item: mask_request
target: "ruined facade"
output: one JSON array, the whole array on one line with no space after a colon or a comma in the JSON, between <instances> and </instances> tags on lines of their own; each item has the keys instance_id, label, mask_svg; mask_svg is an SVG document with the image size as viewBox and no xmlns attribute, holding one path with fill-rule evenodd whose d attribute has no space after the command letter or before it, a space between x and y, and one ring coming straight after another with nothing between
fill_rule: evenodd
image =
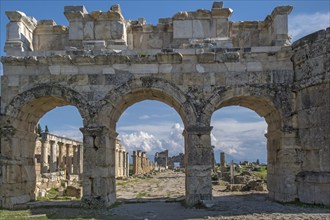
<instances>
[{"instance_id":1,"label":"ruined facade","mask_svg":"<svg viewBox=\"0 0 330 220\"><path fill-rule=\"evenodd\" d=\"M125 148L121 143L119 139L116 140L115 156L116 164L115 172L115 177L128 177L129 175L129 155Z\"/></svg>"},{"instance_id":2,"label":"ruined facade","mask_svg":"<svg viewBox=\"0 0 330 220\"><path fill-rule=\"evenodd\" d=\"M290 45L288 33L288 15L293 8L289 6L278 6L263 21L233 22L229 20L232 10L223 7L222 3L215 3L210 10L199 10L192 12L180 12L170 18L160 19L157 25L149 25L142 19L130 21L124 19L118 4L106 12L97 11L89 13L83 6L67 6L63 11L69 22L69 27L57 25L51 20L36 20L18 11L8 11L7 39L5 47L6 56L1 58L4 68L4 73L1 79L1 141L0 206L8 208L33 200L36 181L34 162L35 139L34 127L43 114L58 106L73 105L78 109L83 119L83 195L82 202L87 205L108 206L116 201L115 184L116 123L126 108L142 100L159 100L173 107L179 114L184 124L186 204L193 205L202 200L212 199L211 173L212 169L212 151L210 133L212 129L210 123L213 112L225 106L239 105L252 109L265 119L268 124L267 139L268 165L268 188L270 198L284 202L299 200L307 203L330 204L330 143L329 139L330 73L329 67L330 29L319 31L303 38Z\"/></svg>"},{"instance_id":3,"label":"ruined facade","mask_svg":"<svg viewBox=\"0 0 330 220\"><path fill-rule=\"evenodd\" d=\"M167 150L160 152L156 152L155 154L154 161L157 165L162 167L167 168L168 164L168 150Z\"/></svg>"},{"instance_id":4,"label":"ruined facade","mask_svg":"<svg viewBox=\"0 0 330 220\"><path fill-rule=\"evenodd\" d=\"M133 156L132 154L133 162L133 175L145 174L148 173L154 169L154 163L150 161L147 157L146 152L142 152L139 150L135 151L133 151Z\"/></svg>"},{"instance_id":5,"label":"ruined facade","mask_svg":"<svg viewBox=\"0 0 330 220\"><path fill-rule=\"evenodd\" d=\"M40 138L38 138L36 142L35 153L35 159L36 173L41 174L50 173L60 171L65 171L66 176L69 178L70 175L78 175L82 174L83 168L83 146L81 142L64 137L48 133L42 133Z\"/></svg>"},{"instance_id":6,"label":"ruined facade","mask_svg":"<svg viewBox=\"0 0 330 220\"><path fill-rule=\"evenodd\" d=\"M175 163L179 163L178 164L180 168L184 168L184 154L182 153L179 154L168 158L168 168L171 169L175 168ZM211 158L212 160L212 155Z\"/></svg>"},{"instance_id":7,"label":"ruined facade","mask_svg":"<svg viewBox=\"0 0 330 220\"><path fill-rule=\"evenodd\" d=\"M35 145L34 160L35 169L36 177L36 184L35 195L40 196L46 191L53 187L57 188L61 186L61 180L73 180L80 181L82 176L83 170L83 146L81 142L75 140L60 136L48 133L41 133L41 136L37 138Z\"/></svg>"}]
</instances>

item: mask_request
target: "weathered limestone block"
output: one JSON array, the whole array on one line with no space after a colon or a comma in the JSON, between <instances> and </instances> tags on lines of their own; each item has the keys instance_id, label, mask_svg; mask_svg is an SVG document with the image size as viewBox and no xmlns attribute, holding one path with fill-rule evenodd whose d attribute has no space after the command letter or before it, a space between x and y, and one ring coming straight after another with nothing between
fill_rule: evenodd
<instances>
[{"instance_id":1,"label":"weathered limestone block","mask_svg":"<svg viewBox=\"0 0 330 220\"><path fill-rule=\"evenodd\" d=\"M158 63L163 64L175 64L182 63L182 54L178 53L158 53L157 55L157 59Z\"/></svg>"},{"instance_id":2,"label":"weathered limestone block","mask_svg":"<svg viewBox=\"0 0 330 220\"><path fill-rule=\"evenodd\" d=\"M27 17L23 12L17 11L7 11L6 14L8 18L10 21L10 23L8 23L6 28L7 32L7 38L5 47L5 51L8 55L12 53L18 52L29 51L33 50L33 32L37 24L36 20L32 17Z\"/></svg>"},{"instance_id":3,"label":"weathered limestone block","mask_svg":"<svg viewBox=\"0 0 330 220\"><path fill-rule=\"evenodd\" d=\"M173 20L173 37L174 39L181 38L193 38L193 21L191 20Z\"/></svg>"},{"instance_id":4,"label":"weathered limestone block","mask_svg":"<svg viewBox=\"0 0 330 220\"><path fill-rule=\"evenodd\" d=\"M322 204L329 205L330 203L330 173L328 172L311 172L306 171L299 173L296 180L298 184L298 191L299 199L301 202L313 204Z\"/></svg>"}]
</instances>

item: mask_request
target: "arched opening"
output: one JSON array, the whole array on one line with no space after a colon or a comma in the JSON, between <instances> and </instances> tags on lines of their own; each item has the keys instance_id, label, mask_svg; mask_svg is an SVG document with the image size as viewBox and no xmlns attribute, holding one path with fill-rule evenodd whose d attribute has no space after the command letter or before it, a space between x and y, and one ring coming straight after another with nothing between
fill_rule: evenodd
<instances>
[{"instance_id":1,"label":"arched opening","mask_svg":"<svg viewBox=\"0 0 330 220\"><path fill-rule=\"evenodd\" d=\"M24 203L35 200L37 195L36 190L37 181L36 180L36 165L35 154L36 142L39 137L36 131L36 127L40 119L48 112L57 107L72 105L76 107L81 117L84 119L88 118L88 114L89 108L84 99L80 94L68 88L55 85L40 85L18 95L6 106L5 113L3 117L5 124L2 124L2 129L6 128L8 132L2 136L1 143L2 155L8 159L3 163L3 168L7 175L3 182L2 187L11 186L15 183L15 192L4 195L3 204L4 207L12 207L16 204ZM56 148L54 146L52 170L54 166L56 158L54 153ZM44 158L48 160L50 155L47 153ZM50 167L49 164L44 163L49 171ZM49 140L48 145L54 140Z\"/></svg>"},{"instance_id":2,"label":"arched opening","mask_svg":"<svg viewBox=\"0 0 330 220\"><path fill-rule=\"evenodd\" d=\"M154 100L162 102L175 109L181 119L185 129L196 122L196 116L194 108L186 96L179 88L165 80L152 77L142 77L140 78L131 80L109 92L107 96L100 102L103 106L98 106L100 110L97 115L97 127L88 127L84 129L84 137L89 146L86 150L91 153L89 155L90 159L84 158L90 162L94 155L98 157L97 162L88 164L84 168L84 181L86 180L84 187L84 196L83 201L90 204L97 203L102 200L106 206L111 204L116 201L115 161L116 163L115 154L116 142L118 134L116 131L117 122L126 109L136 103L147 100ZM185 175L185 191L187 200L187 185L191 186L194 184L189 180L194 178ZM98 173L93 172L94 167L101 167L104 172ZM95 184L103 184L102 191L95 187ZM185 139L185 154L187 149L187 143ZM185 166L188 160L185 157ZM104 146L103 148L97 146ZM102 168L109 167L106 169Z\"/></svg>"},{"instance_id":3,"label":"arched opening","mask_svg":"<svg viewBox=\"0 0 330 220\"><path fill-rule=\"evenodd\" d=\"M211 142L214 147L215 164L214 173L212 177L214 181L213 190L213 196L216 197L223 195L260 193L263 194L267 193L267 139L265 135L267 132L267 124L264 118L260 116L253 110L239 106L227 106L219 109L212 115L211 124L213 126L211 138Z\"/></svg>"},{"instance_id":4,"label":"arched opening","mask_svg":"<svg viewBox=\"0 0 330 220\"><path fill-rule=\"evenodd\" d=\"M37 135L34 160L36 172L36 188L35 192L37 200L43 201L80 199L82 195L82 183L83 161L83 137L80 128L83 127L82 119L77 108L71 105L67 106L57 107L47 112L39 121L35 131Z\"/></svg>"},{"instance_id":5,"label":"arched opening","mask_svg":"<svg viewBox=\"0 0 330 220\"><path fill-rule=\"evenodd\" d=\"M184 127L181 119L175 110L162 102L158 101L145 100L136 103L132 105L125 110L117 123L116 130L118 137L116 147L116 192L118 201L147 200L155 200L159 199L172 200L184 199L185 193L184 154L184 139L182 134Z\"/></svg>"},{"instance_id":6,"label":"arched opening","mask_svg":"<svg viewBox=\"0 0 330 220\"><path fill-rule=\"evenodd\" d=\"M221 100L215 109L215 110L220 109L230 106L241 106L247 108L251 110L261 117L264 118L264 122L259 123L260 130L259 133L259 137L262 138L262 134L263 132L266 139L267 153L267 161L265 161L267 164L267 183L268 195L273 198L275 194L279 193L279 188L275 185L281 182L283 177L282 175L283 170L282 165L278 153L281 148L282 134L282 124L280 115L279 110L276 109L272 101L264 96L265 97L252 95L250 96L238 95L233 97L232 95L227 95L233 93L229 93L223 96ZM260 158L253 158L259 154L257 152L251 151L249 153L251 160L258 159L260 164ZM227 149L228 153L232 150L232 153L243 149L236 148L238 149ZM244 126L241 126L238 131L244 132ZM239 133L240 138L244 138L245 133ZM267 125L267 129L265 132L265 122ZM244 186L235 186L237 189ZM227 131L231 128L230 127L226 127ZM231 109L230 113L233 113L233 109ZM261 143L265 141L260 139ZM230 177L232 182L233 177ZM263 121L260 117L259 120ZM240 118L242 115L240 113ZM250 155L254 155L253 157Z\"/></svg>"}]
</instances>

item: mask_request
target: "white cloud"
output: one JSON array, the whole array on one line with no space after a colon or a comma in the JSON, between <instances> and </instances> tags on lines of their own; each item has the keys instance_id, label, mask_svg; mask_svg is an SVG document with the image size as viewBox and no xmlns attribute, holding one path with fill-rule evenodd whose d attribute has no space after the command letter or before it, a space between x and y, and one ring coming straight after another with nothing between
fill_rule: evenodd
<instances>
[{"instance_id":1,"label":"white cloud","mask_svg":"<svg viewBox=\"0 0 330 220\"><path fill-rule=\"evenodd\" d=\"M266 145L265 130L267 130L267 125L265 121L258 121L254 122L242 123L232 119L227 119L225 120L219 120L212 123L213 128L211 136L211 143L215 146L215 150L220 150L240 160L255 160L255 158L259 158L263 161L266 161L267 153Z\"/></svg>"},{"instance_id":2,"label":"white cloud","mask_svg":"<svg viewBox=\"0 0 330 220\"><path fill-rule=\"evenodd\" d=\"M320 13L321 12L317 12L313 14L301 14L293 15L289 17L289 33L292 37L292 42L293 42L307 35L319 30L324 29L330 26L330 12L326 12Z\"/></svg>"},{"instance_id":3,"label":"white cloud","mask_svg":"<svg viewBox=\"0 0 330 220\"><path fill-rule=\"evenodd\" d=\"M158 124L141 124L141 123L134 125L120 126L117 128L117 132L120 133L127 133L125 134L143 131L147 133L152 134L158 138L162 139L166 139L168 136L172 126L173 126L173 123L166 122L162 122Z\"/></svg>"},{"instance_id":4,"label":"white cloud","mask_svg":"<svg viewBox=\"0 0 330 220\"><path fill-rule=\"evenodd\" d=\"M175 123L169 130L167 127L167 135L165 138L161 138L155 135L154 135L152 131L146 132L145 130L141 131L136 131L129 133L120 133L119 137L121 141L130 153L135 150L142 150L147 152L147 154L153 156L157 152L163 151L167 149L170 155L176 155L184 151L183 144L184 144L182 135L183 127L179 123Z\"/></svg>"},{"instance_id":5,"label":"white cloud","mask_svg":"<svg viewBox=\"0 0 330 220\"><path fill-rule=\"evenodd\" d=\"M140 116L139 119L143 120L148 119L150 119L150 116L148 115L142 115L144 116Z\"/></svg>"}]
</instances>

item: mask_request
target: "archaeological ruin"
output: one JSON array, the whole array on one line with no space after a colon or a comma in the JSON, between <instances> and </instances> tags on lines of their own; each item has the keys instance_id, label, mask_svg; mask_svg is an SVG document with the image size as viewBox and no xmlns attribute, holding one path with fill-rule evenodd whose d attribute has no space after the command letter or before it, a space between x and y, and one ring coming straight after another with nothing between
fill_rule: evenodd
<instances>
[{"instance_id":1,"label":"archaeological ruin","mask_svg":"<svg viewBox=\"0 0 330 220\"><path fill-rule=\"evenodd\" d=\"M52 20L37 20L19 11L7 11L8 22L5 48L6 56L2 57L3 71L1 78L1 102L0 129L1 135L0 168L0 207L11 208L34 200L36 184L35 142L37 137L34 128L43 115L56 107L70 105L78 109L83 119L83 164L82 181L83 189L81 203L87 206L109 206L116 201L116 123L127 107L144 100L158 100L174 108L182 119L184 126L185 203L191 207L202 200L212 200L211 174L213 165L210 133L212 129L210 122L213 112L227 106L239 105L253 110L265 119L268 125L267 136L268 170L267 185L270 198L280 202L300 201L306 203L330 205L330 57L330 28L313 33L292 43L288 34L288 16L292 9L291 5L277 7L261 21L248 21L234 22L229 19L234 10L224 7L221 2L215 2L210 10L201 9L193 12L180 12L168 18L160 18L157 25L149 25L144 19L125 20L118 5L112 6L109 11L98 11L88 12L84 6L65 6L64 13L69 22L69 27L58 25Z\"/></svg>"},{"instance_id":2,"label":"archaeological ruin","mask_svg":"<svg viewBox=\"0 0 330 220\"><path fill-rule=\"evenodd\" d=\"M136 150L138 151L133 151L132 159L133 161L133 175L146 174L153 170L155 168L154 163L150 161L147 157L146 152L142 152L141 150Z\"/></svg>"}]
</instances>

